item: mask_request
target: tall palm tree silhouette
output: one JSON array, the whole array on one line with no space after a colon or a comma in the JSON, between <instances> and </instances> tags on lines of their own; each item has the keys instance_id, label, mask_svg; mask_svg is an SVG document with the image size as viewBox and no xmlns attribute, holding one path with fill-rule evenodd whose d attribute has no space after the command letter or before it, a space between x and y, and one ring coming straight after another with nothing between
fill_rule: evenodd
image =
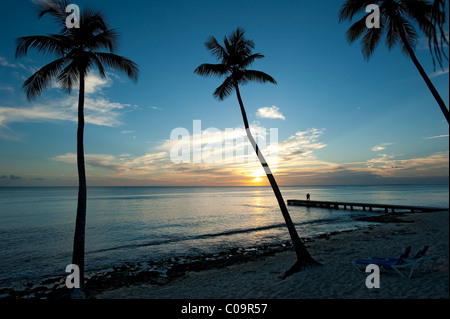
<instances>
[{"instance_id":1,"label":"tall palm tree silhouette","mask_svg":"<svg viewBox=\"0 0 450 319\"><path fill-rule=\"evenodd\" d=\"M361 12L365 12L366 8L369 4L375 4L379 7L380 17L380 28L368 28L366 25L366 20L371 13L367 13L364 17L353 24L348 30L346 34L347 40L351 43L363 35L362 42L362 52L366 60L370 58L381 39L384 33L386 36L386 43L389 49L392 49L399 41L402 45L402 49L403 53L409 56L418 70L438 104L448 123L450 123L450 118L449 111L441 97L415 55L414 49L418 39L418 34L413 25L415 22L430 41L430 50L432 43L435 47L434 52L439 60L441 50L436 51L437 39L437 30L442 24L442 12L440 12L440 1L435 5L423 0L347 0L343 5L339 13L339 21L350 20L357 14Z\"/></svg>"},{"instance_id":2,"label":"tall palm tree silhouette","mask_svg":"<svg viewBox=\"0 0 450 319\"><path fill-rule=\"evenodd\" d=\"M254 46L254 42L245 38L244 35L245 31L241 28L237 28L230 36L224 38L224 46L220 45L215 37L211 36L205 44L206 48L217 58L222 62L218 64L211 64L205 63L196 68L194 72L199 75L206 76L226 76L225 80L215 91L213 95L220 100L222 100L230 95L235 91L237 96L247 136L257 155L266 174L278 202L292 241L297 257L297 261L293 267L284 274L285 277L307 266L320 264L313 259L302 242L296 230L288 211L276 181L265 159L253 137L249 125L246 113L239 89L239 85L245 84L250 81L256 81L262 83L270 82L276 85L276 81L269 75L260 71L246 69L256 60L265 57L259 53L252 53Z\"/></svg>"},{"instance_id":3,"label":"tall palm tree silhouette","mask_svg":"<svg viewBox=\"0 0 450 319\"><path fill-rule=\"evenodd\" d=\"M39 19L46 14L52 15L59 27L58 34L26 36L17 39L16 58L26 55L29 49L33 48L43 53L56 55L56 59L44 66L28 78L23 84L28 100L32 100L41 94L41 93L54 78L69 94L78 83L79 87L78 110L77 148L77 163L79 182L77 211L73 249L72 263L78 265L80 272L80 288L73 291L80 297L84 297L84 261L87 191L85 170L84 147L84 106L85 80L88 73L96 66L101 77L105 78L105 66L126 73L128 77L135 81L138 77L138 68L136 64L127 58L111 53L116 49L118 36L115 30L109 28L101 12L90 9L84 9L79 15L79 28L67 28L66 21L68 15L65 11L68 5L68 1L60 1L46 0L38 3L39 12ZM107 52L98 51L106 48Z\"/></svg>"}]
</instances>

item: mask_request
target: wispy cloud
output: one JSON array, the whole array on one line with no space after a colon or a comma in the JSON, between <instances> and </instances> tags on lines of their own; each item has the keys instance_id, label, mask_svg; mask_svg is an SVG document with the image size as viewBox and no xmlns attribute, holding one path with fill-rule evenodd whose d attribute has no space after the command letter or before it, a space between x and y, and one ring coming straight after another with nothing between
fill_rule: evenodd
<instances>
[{"instance_id":1,"label":"wispy cloud","mask_svg":"<svg viewBox=\"0 0 450 319\"><path fill-rule=\"evenodd\" d=\"M121 154L117 156L106 154L85 154L85 161L86 165L96 168L100 168L112 171L119 176L133 176L135 177L141 175L148 176L152 174L156 174L161 168L170 162L167 153L163 152L156 153L148 153L144 155L133 158L128 154ZM76 154L72 153L67 153L65 154L56 156L52 158L52 160L71 164L76 164L77 160Z\"/></svg>"},{"instance_id":2,"label":"wispy cloud","mask_svg":"<svg viewBox=\"0 0 450 319\"><path fill-rule=\"evenodd\" d=\"M5 58L1 56L0 57L0 66L2 66L16 69L19 68L24 70L28 72L32 72L32 70L21 63L12 63L10 62Z\"/></svg>"},{"instance_id":3,"label":"wispy cloud","mask_svg":"<svg viewBox=\"0 0 450 319\"><path fill-rule=\"evenodd\" d=\"M107 77L103 78L98 75L94 73L90 73L86 76L85 81L85 94L89 95L90 94L99 94L105 88L111 87L113 83L113 81L111 77L111 73L108 74ZM51 83L51 88L56 88L61 89L61 87L59 83L55 80ZM79 87L78 82L77 84L74 88L74 91L78 91Z\"/></svg>"},{"instance_id":4,"label":"wispy cloud","mask_svg":"<svg viewBox=\"0 0 450 319\"><path fill-rule=\"evenodd\" d=\"M442 69L436 71L430 74L429 76L432 78L447 74L449 73L449 68L445 68L445 69L442 70Z\"/></svg>"},{"instance_id":5,"label":"wispy cloud","mask_svg":"<svg viewBox=\"0 0 450 319\"><path fill-rule=\"evenodd\" d=\"M280 112L278 107L276 106L272 106L270 107L263 107L258 109L256 113L256 116L260 118L275 119L280 119L285 120L285 116Z\"/></svg>"},{"instance_id":6,"label":"wispy cloud","mask_svg":"<svg viewBox=\"0 0 450 319\"><path fill-rule=\"evenodd\" d=\"M394 143L382 143L373 147L372 148L371 150L375 152L378 151L380 151L386 149L386 147L391 145Z\"/></svg>"},{"instance_id":7,"label":"wispy cloud","mask_svg":"<svg viewBox=\"0 0 450 319\"><path fill-rule=\"evenodd\" d=\"M78 101L77 94L73 94L50 102L35 102L29 106L18 106L12 107L0 106L0 127L8 127L8 123L23 122L69 121L78 122L77 111ZM86 123L103 126L116 127L122 125L121 118L124 111L135 107L133 105L111 101L102 94L102 89L112 86L113 82L110 78L102 78L93 74L87 77L86 82L85 115L85 119Z\"/></svg>"},{"instance_id":8,"label":"wispy cloud","mask_svg":"<svg viewBox=\"0 0 450 319\"><path fill-rule=\"evenodd\" d=\"M11 93L14 93L14 88L10 86L0 86L0 90L7 91Z\"/></svg>"},{"instance_id":9,"label":"wispy cloud","mask_svg":"<svg viewBox=\"0 0 450 319\"><path fill-rule=\"evenodd\" d=\"M0 126L7 127L8 123L23 122L36 122L59 121L66 121L77 122L77 104L78 102L76 97L69 97L46 104L34 104L30 107L26 106L16 107L8 107L0 106ZM103 126L115 127L122 124L120 118L122 114L120 111L131 106L128 104L124 104L116 102L111 102L103 98L85 98L85 119L86 123Z\"/></svg>"},{"instance_id":10,"label":"wispy cloud","mask_svg":"<svg viewBox=\"0 0 450 319\"><path fill-rule=\"evenodd\" d=\"M86 154L87 173L91 176L109 176L113 178L130 180L138 184L144 184L149 181L166 185L175 184L187 185L214 184L228 185L249 183L256 177L264 176L265 174L250 144L246 138L246 132L242 127L231 130L203 130L196 135L186 139L162 141L159 147L152 153L136 156L129 154L112 155L108 154ZM310 129L303 132L298 132L286 140L274 145L275 140L265 147L263 152L273 172L277 174L277 167L281 165L280 175L284 176L287 170L303 168L312 166L330 169L334 165L318 161L313 152L326 146L318 140L324 131L316 129ZM262 146L271 139L269 131L253 124L251 130ZM185 149L188 153L188 162L174 162L171 155L174 146L178 149ZM67 153L52 158L52 160L76 165L76 153ZM201 155L194 155L194 147L199 147ZM227 161L225 154L232 154L232 161ZM219 151L219 156L213 155L214 151ZM273 147L277 147L278 154L274 151ZM215 158L219 161L210 160Z\"/></svg>"},{"instance_id":11,"label":"wispy cloud","mask_svg":"<svg viewBox=\"0 0 450 319\"><path fill-rule=\"evenodd\" d=\"M245 137L245 130L238 128L230 131L219 130L206 134L207 130L201 131L202 141L194 141L193 136L187 139L175 141L170 140L162 141L156 151L137 156L130 154L86 154L87 174L93 178L106 184L158 185L250 185L255 177L264 177L264 172L254 153L240 152L245 148L251 148ZM378 154L374 157L361 162L345 163L337 163L321 160L316 152L327 145L320 140L326 130L313 128L304 131L300 131L277 144L277 159L265 156L271 169L276 168L275 176L281 185L318 184L340 184L377 183L386 178L391 179L434 176L442 176L449 173L448 152L440 152L424 156L412 158L396 155ZM220 162L193 162L192 146L196 145L203 151L208 152L215 143L220 144L220 151L234 152L235 162L226 162L222 157ZM188 149L190 162L175 163L171 158L171 148L177 143ZM52 160L76 165L76 154L68 153L51 158ZM268 139L268 134L261 131L260 138ZM271 143L264 154L273 152ZM256 132L258 127L254 126L251 131Z\"/></svg>"},{"instance_id":12,"label":"wispy cloud","mask_svg":"<svg viewBox=\"0 0 450 319\"><path fill-rule=\"evenodd\" d=\"M428 137L424 137L424 139L434 139L438 138L449 137L449 134L443 134L445 135L440 135Z\"/></svg>"},{"instance_id":13,"label":"wispy cloud","mask_svg":"<svg viewBox=\"0 0 450 319\"><path fill-rule=\"evenodd\" d=\"M289 160L302 159L315 159L312 153L316 150L326 147L326 144L318 141L323 134L324 130L320 130L316 128L312 128L305 131L299 131L295 133L296 134L291 136L286 140L281 142L278 146L278 153L281 158L287 161Z\"/></svg>"}]
</instances>

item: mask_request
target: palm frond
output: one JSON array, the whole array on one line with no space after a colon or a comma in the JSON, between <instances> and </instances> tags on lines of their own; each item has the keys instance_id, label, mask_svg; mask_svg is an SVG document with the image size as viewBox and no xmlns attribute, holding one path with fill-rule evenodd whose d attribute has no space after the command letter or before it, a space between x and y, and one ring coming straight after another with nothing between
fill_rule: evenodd
<instances>
[{"instance_id":1,"label":"palm frond","mask_svg":"<svg viewBox=\"0 0 450 319\"><path fill-rule=\"evenodd\" d=\"M67 60L66 58L60 58L46 65L40 69L31 76L24 82L23 87L26 93L28 101L36 97L40 95L42 91L46 88L49 82L60 72Z\"/></svg>"},{"instance_id":2,"label":"palm frond","mask_svg":"<svg viewBox=\"0 0 450 319\"><path fill-rule=\"evenodd\" d=\"M391 50L400 39L400 36L398 28L394 20L393 19L389 19L389 21L387 24L386 44L389 50Z\"/></svg>"},{"instance_id":3,"label":"palm frond","mask_svg":"<svg viewBox=\"0 0 450 319\"><path fill-rule=\"evenodd\" d=\"M109 67L120 71L126 73L128 77L134 81L137 81L139 74L139 70L136 63L124 57L112 53L96 52L94 53L100 61Z\"/></svg>"},{"instance_id":4,"label":"palm frond","mask_svg":"<svg viewBox=\"0 0 450 319\"><path fill-rule=\"evenodd\" d=\"M220 100L222 100L228 96L233 92L234 88L234 83L233 78L230 74L225 80L215 91L213 95Z\"/></svg>"},{"instance_id":5,"label":"palm frond","mask_svg":"<svg viewBox=\"0 0 450 319\"><path fill-rule=\"evenodd\" d=\"M70 94L72 90L74 86L75 86L79 83L80 75L80 68L84 69L84 67L82 67L76 62L78 61L73 61L65 67L59 75L57 79L58 83L60 83L63 89L67 91Z\"/></svg>"},{"instance_id":6,"label":"palm frond","mask_svg":"<svg viewBox=\"0 0 450 319\"><path fill-rule=\"evenodd\" d=\"M276 80L274 78L267 74L261 71L253 70L246 70L242 71L242 78L246 80L247 81L255 81L260 83L264 83L269 82L273 84L277 84Z\"/></svg>"},{"instance_id":7,"label":"palm frond","mask_svg":"<svg viewBox=\"0 0 450 319\"><path fill-rule=\"evenodd\" d=\"M400 5L406 14L406 16L416 22L419 27L424 33L424 34L428 35L434 30L431 20L430 20L433 14L433 5L427 1L421 0L401 0Z\"/></svg>"},{"instance_id":8,"label":"palm frond","mask_svg":"<svg viewBox=\"0 0 450 319\"><path fill-rule=\"evenodd\" d=\"M357 14L361 12L365 12L366 7L370 4L375 4L379 1L375 0L347 0L342 6L339 13L339 22L345 21L346 20L350 20Z\"/></svg>"},{"instance_id":9,"label":"palm frond","mask_svg":"<svg viewBox=\"0 0 450 319\"><path fill-rule=\"evenodd\" d=\"M403 43L402 48L403 53L409 56L409 51L407 48L408 45L413 51L417 43L418 35L411 23L409 23L406 19L402 18L401 17L400 23L401 23L399 27L402 27L405 33L406 39L406 43Z\"/></svg>"},{"instance_id":10,"label":"palm frond","mask_svg":"<svg viewBox=\"0 0 450 319\"><path fill-rule=\"evenodd\" d=\"M194 70L194 73L204 76L221 76L228 75L224 82L216 89L213 95L220 100L222 100L233 92L235 85L248 83L250 81L256 81L262 83L270 82L276 84L276 81L270 76L264 72L245 69L256 60L264 57L264 55L257 53L251 53L254 46L254 42L244 37L245 31L241 28L237 28L229 37L225 36L223 41L224 45L220 45L212 35L205 44L208 50L212 52L214 56L220 60L221 64L212 64L206 63L202 64Z\"/></svg>"},{"instance_id":11,"label":"palm frond","mask_svg":"<svg viewBox=\"0 0 450 319\"><path fill-rule=\"evenodd\" d=\"M92 61L96 66L101 77L104 78L106 77L105 69L102 63L95 53L91 52L87 52L88 60Z\"/></svg>"},{"instance_id":12,"label":"palm frond","mask_svg":"<svg viewBox=\"0 0 450 319\"><path fill-rule=\"evenodd\" d=\"M205 43L206 48L210 51L212 52L213 56L215 56L219 59L224 59L228 54L224 47L223 47L220 45L215 37L211 36Z\"/></svg>"},{"instance_id":13,"label":"palm frond","mask_svg":"<svg viewBox=\"0 0 450 319\"><path fill-rule=\"evenodd\" d=\"M70 46L70 40L66 37L59 35L54 35L44 36L37 35L33 36L19 37L16 41L16 52L15 54L16 58L26 55L30 48L34 48L41 52L48 54L55 54L59 56L63 56L65 52Z\"/></svg>"},{"instance_id":14,"label":"palm frond","mask_svg":"<svg viewBox=\"0 0 450 319\"><path fill-rule=\"evenodd\" d=\"M434 0L433 5L430 21L433 26L429 32L428 41L429 48L432 58L434 68L436 71L436 60L443 71L444 69L443 63L444 59L448 61L449 59L446 52L444 48L448 46L449 42L444 28L446 24L446 0Z\"/></svg>"},{"instance_id":15,"label":"palm frond","mask_svg":"<svg viewBox=\"0 0 450 319\"><path fill-rule=\"evenodd\" d=\"M104 16L102 12L92 8L84 8L80 14L80 31L83 31L91 35L95 35L99 33L103 32L109 29L109 27ZM79 30L74 30L77 31Z\"/></svg>"},{"instance_id":16,"label":"palm frond","mask_svg":"<svg viewBox=\"0 0 450 319\"><path fill-rule=\"evenodd\" d=\"M38 11L38 17L41 18L47 14L51 15L58 26L60 30L60 34L67 34L68 29L66 25L66 19L68 15L65 11L67 6L71 3L65 0L37 0L32 2L36 4Z\"/></svg>"},{"instance_id":17,"label":"palm frond","mask_svg":"<svg viewBox=\"0 0 450 319\"><path fill-rule=\"evenodd\" d=\"M205 63L203 64L202 64L194 70L194 74L195 73L202 76L221 76L226 75L229 71L228 67L226 65L222 64L211 64Z\"/></svg>"},{"instance_id":18,"label":"palm frond","mask_svg":"<svg viewBox=\"0 0 450 319\"><path fill-rule=\"evenodd\" d=\"M233 52L246 56L252 55L251 54L252 49L254 49L255 45L253 41L245 38L245 31L243 28L239 27L229 36L228 40L231 44L232 49L233 47Z\"/></svg>"},{"instance_id":19,"label":"palm frond","mask_svg":"<svg viewBox=\"0 0 450 319\"><path fill-rule=\"evenodd\" d=\"M367 30L366 21L367 17L371 14L370 13L364 16L364 17L353 24L346 32L346 37L347 41L351 43L353 42L357 39Z\"/></svg>"},{"instance_id":20,"label":"palm frond","mask_svg":"<svg viewBox=\"0 0 450 319\"><path fill-rule=\"evenodd\" d=\"M118 38L118 33L113 29L107 29L93 36L86 41L86 46L91 50L106 49L110 52L114 52L117 46Z\"/></svg>"},{"instance_id":21,"label":"palm frond","mask_svg":"<svg viewBox=\"0 0 450 319\"><path fill-rule=\"evenodd\" d=\"M376 48L380 41L382 33L382 29L374 28L369 28L371 29L367 29L361 43L362 43L362 51L363 55L366 60L369 60Z\"/></svg>"},{"instance_id":22,"label":"palm frond","mask_svg":"<svg viewBox=\"0 0 450 319\"><path fill-rule=\"evenodd\" d=\"M251 54L243 59L243 60L240 66L242 68L244 68L251 65L255 60L264 58L264 55L263 55L259 53L254 53L256 54Z\"/></svg>"}]
</instances>

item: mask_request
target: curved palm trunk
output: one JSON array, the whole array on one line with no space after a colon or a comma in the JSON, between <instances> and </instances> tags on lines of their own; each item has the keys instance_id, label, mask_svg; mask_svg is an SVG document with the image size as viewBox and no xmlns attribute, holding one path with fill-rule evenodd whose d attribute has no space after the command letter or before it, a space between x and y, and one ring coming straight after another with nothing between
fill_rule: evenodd
<instances>
[{"instance_id":1,"label":"curved palm trunk","mask_svg":"<svg viewBox=\"0 0 450 319\"><path fill-rule=\"evenodd\" d=\"M294 273L308 266L315 265L320 265L320 263L313 259L302 242L296 230L276 181L264 157L252 135L250 130L246 113L241 97L238 85L234 84L242 115L247 136L254 149L270 183L277 200L290 235L297 257L297 261L292 268L287 271L283 276L283 279Z\"/></svg>"},{"instance_id":2,"label":"curved palm trunk","mask_svg":"<svg viewBox=\"0 0 450 319\"><path fill-rule=\"evenodd\" d=\"M79 93L78 116L77 145L77 164L79 181L78 198L76 221L73 250L72 263L78 266L80 271L80 289L78 292L75 287L74 293L81 293L81 297L83 297L84 287L84 264L85 242L86 207L87 199L87 192L85 171L84 148L84 127L85 123L84 118L84 104L85 82L85 77L82 71L80 74L80 86Z\"/></svg>"},{"instance_id":3,"label":"curved palm trunk","mask_svg":"<svg viewBox=\"0 0 450 319\"><path fill-rule=\"evenodd\" d=\"M434 86L423 68L419 62L413 50L409 44L406 38L405 32L401 25L397 24L398 29L402 40L414 64L423 78L432 94L436 100L438 104L448 123L450 123L450 118L449 111L446 106L443 100Z\"/></svg>"}]
</instances>

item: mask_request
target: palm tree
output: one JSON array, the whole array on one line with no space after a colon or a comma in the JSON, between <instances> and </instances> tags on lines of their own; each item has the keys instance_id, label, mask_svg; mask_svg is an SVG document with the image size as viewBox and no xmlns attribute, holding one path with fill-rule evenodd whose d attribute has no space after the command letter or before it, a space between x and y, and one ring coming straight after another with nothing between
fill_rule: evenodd
<instances>
[{"instance_id":1,"label":"palm tree","mask_svg":"<svg viewBox=\"0 0 450 319\"><path fill-rule=\"evenodd\" d=\"M81 12L79 18L80 28L67 28L66 19L68 15L64 12L69 3L65 1L47 1L39 2L38 7L40 11L39 18L48 13L53 16L60 29L58 34L28 36L17 39L16 58L26 55L30 47L44 53L56 55L56 59L41 68L27 79L23 84L28 100L32 100L41 94L48 84L55 79L69 94L78 83L79 87L78 110L77 148L77 163L79 183L77 211L73 249L72 263L78 266L80 271L80 289L73 291L84 297L84 266L85 234L87 191L86 184L84 150L84 106L85 80L88 73L93 67L97 67L100 76L105 78L105 66L121 71L126 73L129 78L136 81L138 76L138 69L136 64L128 59L112 53L116 48L118 36L116 32L107 25L102 13L96 10L86 9ZM109 52L100 52L104 48Z\"/></svg>"},{"instance_id":2,"label":"palm tree","mask_svg":"<svg viewBox=\"0 0 450 319\"><path fill-rule=\"evenodd\" d=\"M417 23L417 25L433 44L437 44L437 29L442 23L442 12L438 0L438 5L432 4L424 0L347 0L343 5L340 11L339 16L339 21L350 20L357 14L364 11L369 4L374 4L379 7L380 17L380 28L368 28L366 25L366 20L372 13L367 13L364 17L353 24L348 30L346 34L347 40L351 43L363 35L362 42L362 52L366 61L370 58L381 39L383 34L386 34L386 43L389 49L392 49L396 43L401 42L403 53L410 57L421 75L438 104L448 123L450 123L449 111L441 97L418 60L414 52L414 48L417 42L418 35L412 23Z\"/></svg>"},{"instance_id":3,"label":"palm tree","mask_svg":"<svg viewBox=\"0 0 450 319\"><path fill-rule=\"evenodd\" d=\"M443 63L443 59L448 61L448 57L445 52L443 48L449 45L448 39L447 39L444 28L446 21L446 0L434 0L433 7L433 11L431 16L431 20L436 30L439 30L439 32L432 32L429 36L429 46L430 50L433 60L433 65L436 66L436 61L438 62L442 70L444 70Z\"/></svg>"},{"instance_id":4,"label":"palm tree","mask_svg":"<svg viewBox=\"0 0 450 319\"><path fill-rule=\"evenodd\" d=\"M199 75L206 76L226 76L225 80L215 91L213 95L220 100L222 100L230 95L234 91L236 92L247 136L257 155L266 174L278 202L292 241L297 257L297 261L293 267L285 273L285 277L307 266L314 265L319 265L319 263L313 259L302 242L298 234L292 221L276 181L264 157L254 139L250 130L246 113L239 89L239 85L245 84L250 81L256 81L262 83L270 82L276 85L276 81L269 75L260 71L246 69L256 60L265 57L259 53L251 53L254 48L254 42L245 38L244 35L245 31L241 28L237 28L230 36L224 38L224 46L220 45L212 35L205 44L206 48L217 58L222 62L218 64L211 64L205 63L196 68L194 72Z\"/></svg>"}]
</instances>

